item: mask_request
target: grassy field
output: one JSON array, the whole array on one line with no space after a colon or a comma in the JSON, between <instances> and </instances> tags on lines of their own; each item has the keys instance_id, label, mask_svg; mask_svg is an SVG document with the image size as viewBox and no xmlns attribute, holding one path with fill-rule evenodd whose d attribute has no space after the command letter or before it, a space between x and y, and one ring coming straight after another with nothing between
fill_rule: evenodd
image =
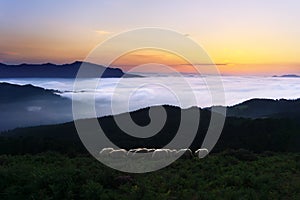
<instances>
[{"instance_id":1,"label":"grassy field","mask_svg":"<svg viewBox=\"0 0 300 200\"><path fill-rule=\"evenodd\" d=\"M0 199L157 199L231 199L300 199L300 154L292 153L288 154L267 152L260 154L254 154L250 152L241 151L225 151L221 153L210 155L202 160L196 159L180 159L166 168L155 172L143 174L128 174L119 172L109 168L87 155L68 156L51 152L34 155L17 155L13 156L5 155L0 155Z\"/></svg>"}]
</instances>

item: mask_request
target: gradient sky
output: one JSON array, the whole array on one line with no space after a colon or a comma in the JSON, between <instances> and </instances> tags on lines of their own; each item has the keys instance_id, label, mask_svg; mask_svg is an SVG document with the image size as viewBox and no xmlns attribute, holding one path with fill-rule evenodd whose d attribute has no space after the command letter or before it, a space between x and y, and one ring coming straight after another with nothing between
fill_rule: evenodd
<instances>
[{"instance_id":1,"label":"gradient sky","mask_svg":"<svg viewBox=\"0 0 300 200\"><path fill-rule=\"evenodd\" d=\"M92 49L100 42L117 33L135 28L152 26L173 29L189 36L204 47L215 63L223 63L218 67L223 74L282 74L291 73L300 74L300 2L296 0L195 0L188 1L180 0L154 0L150 1L134 0L66 0L62 1L48 0L0 0L0 62L12 64L25 63L43 63L47 62L58 63L68 63L78 60L83 60ZM124 59L125 63L118 63L122 65L136 64L134 59ZM152 54L148 54L155 62L160 62L159 56ZM181 70L189 72L187 68Z\"/></svg>"}]
</instances>

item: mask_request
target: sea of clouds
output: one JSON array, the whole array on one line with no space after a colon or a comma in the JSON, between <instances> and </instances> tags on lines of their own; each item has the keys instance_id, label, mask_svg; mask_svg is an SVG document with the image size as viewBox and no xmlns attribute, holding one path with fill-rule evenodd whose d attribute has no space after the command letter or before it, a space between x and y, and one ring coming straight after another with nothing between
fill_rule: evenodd
<instances>
[{"instance_id":1,"label":"sea of clouds","mask_svg":"<svg viewBox=\"0 0 300 200\"><path fill-rule=\"evenodd\" d=\"M55 107L40 102L36 104L31 101L18 103L18 106L12 106L0 105L7 110L1 110L0 115L1 119L0 124L0 131L21 127L33 126L45 124L56 124L70 121L74 119L83 118L99 117L109 115L127 112L150 106L167 104L179 106L185 108L193 106L197 106L202 108L217 105L229 106L237 104L253 98L283 99L295 99L300 98L300 78L263 77L253 76L224 76L220 77L206 76L191 76L155 76L139 78L107 78L99 80L97 79L81 79L76 81L76 86L74 89L74 80L70 79L0 79L0 82L5 82L22 85L28 84L49 89L57 90L59 95L66 98L68 101L63 101ZM71 100L74 100L75 110L78 112L74 118Z\"/></svg>"},{"instance_id":2,"label":"sea of clouds","mask_svg":"<svg viewBox=\"0 0 300 200\"><path fill-rule=\"evenodd\" d=\"M192 106L205 107L209 107L215 105L231 106L253 98L258 98L279 99L283 98L288 99L295 99L300 98L300 78L263 77L253 76L223 76L219 79L213 77L197 76L174 77L167 76L163 77L126 78L120 79L116 78L94 79L81 79L76 82L77 87L74 89L74 80L70 79L2 79L1 82L6 82L23 85L30 84L48 89L52 89L61 91L60 95L74 100L92 104L95 102L97 116L102 116L135 110L149 106L167 104L179 106L184 108ZM89 117L91 113L83 113L81 118ZM224 94L224 99L221 98Z\"/></svg>"}]
</instances>

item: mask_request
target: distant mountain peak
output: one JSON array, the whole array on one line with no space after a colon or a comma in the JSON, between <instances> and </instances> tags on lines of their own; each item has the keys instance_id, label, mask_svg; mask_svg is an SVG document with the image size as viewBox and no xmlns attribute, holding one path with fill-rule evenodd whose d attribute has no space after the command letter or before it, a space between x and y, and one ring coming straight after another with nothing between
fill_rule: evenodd
<instances>
[{"instance_id":1,"label":"distant mountain peak","mask_svg":"<svg viewBox=\"0 0 300 200\"><path fill-rule=\"evenodd\" d=\"M300 76L295 74L285 74L287 75L283 75L277 76L279 75L275 75L272 77L276 77L289 78L299 78Z\"/></svg>"}]
</instances>

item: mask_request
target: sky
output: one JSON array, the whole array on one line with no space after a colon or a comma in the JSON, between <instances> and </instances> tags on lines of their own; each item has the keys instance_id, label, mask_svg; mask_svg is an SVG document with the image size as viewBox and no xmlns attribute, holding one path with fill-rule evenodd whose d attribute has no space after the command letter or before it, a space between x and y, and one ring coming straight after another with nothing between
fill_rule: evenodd
<instances>
[{"instance_id":1,"label":"sky","mask_svg":"<svg viewBox=\"0 0 300 200\"><path fill-rule=\"evenodd\" d=\"M188 1L180 0L154 0L150 1L142 0L66 0L62 1L54 0L0 0L0 62L11 64L28 63L70 63L76 60L84 60L90 51L101 42L118 33L142 27L160 27L175 30L194 40L204 48L215 63L219 64L218 69L224 74L285 74L289 73L300 74L300 14L299 10L300 4L299 0L247 0L243 1L237 0L192 0ZM147 61L161 63L167 59L159 52L147 53ZM123 63L118 63L119 67L140 64L136 56L128 56ZM180 66L176 69L189 73L189 68ZM177 65L171 55L168 64ZM139 55L146 54L140 51Z\"/></svg>"}]
</instances>

